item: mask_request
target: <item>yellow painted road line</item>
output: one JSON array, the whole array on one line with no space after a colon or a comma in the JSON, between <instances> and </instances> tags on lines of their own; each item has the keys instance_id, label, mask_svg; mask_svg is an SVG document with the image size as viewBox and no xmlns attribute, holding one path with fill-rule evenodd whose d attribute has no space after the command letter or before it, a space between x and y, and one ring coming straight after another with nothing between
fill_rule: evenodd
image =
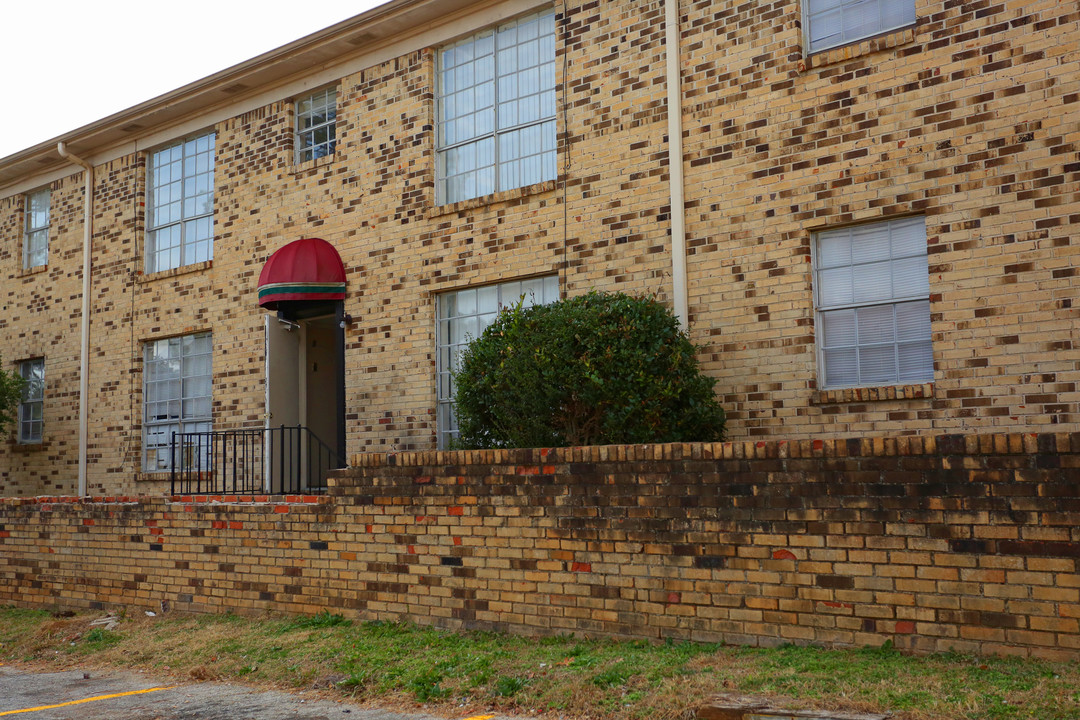
<instances>
[{"instance_id":1,"label":"yellow painted road line","mask_svg":"<svg viewBox=\"0 0 1080 720\"><path fill-rule=\"evenodd\" d=\"M478 715L480 716L475 716L463 719L466 720L490 720L496 717L495 715Z\"/></svg>"},{"instance_id":2,"label":"yellow painted road line","mask_svg":"<svg viewBox=\"0 0 1080 720\"><path fill-rule=\"evenodd\" d=\"M160 687L141 690L130 691L121 693L97 696L51 705L46 705L22 709L6 711L0 712L0 716L4 716L23 713L39 711L81 704L91 702L154 692L171 689L176 686L171 686L167 687Z\"/></svg>"}]
</instances>

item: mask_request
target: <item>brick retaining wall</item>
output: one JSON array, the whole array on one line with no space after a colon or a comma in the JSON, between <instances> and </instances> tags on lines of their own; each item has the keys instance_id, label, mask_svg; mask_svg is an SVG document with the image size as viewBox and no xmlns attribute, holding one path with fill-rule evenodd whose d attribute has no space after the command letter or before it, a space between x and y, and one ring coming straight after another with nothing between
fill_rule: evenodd
<instances>
[{"instance_id":1,"label":"brick retaining wall","mask_svg":"<svg viewBox=\"0 0 1080 720\"><path fill-rule=\"evenodd\" d=\"M527 633L580 633L770 644L785 642L860 645L892 640L898 647L920 652L951 649L1064 659L1080 657L1080 434L912 437L836 440L360 455L331 481L329 496L206 498L7 499L0 506L0 603L87 608L127 605L155 608L163 601L183 611L312 612L325 608L364 618L405 619L451 627L492 627Z\"/></svg>"}]
</instances>

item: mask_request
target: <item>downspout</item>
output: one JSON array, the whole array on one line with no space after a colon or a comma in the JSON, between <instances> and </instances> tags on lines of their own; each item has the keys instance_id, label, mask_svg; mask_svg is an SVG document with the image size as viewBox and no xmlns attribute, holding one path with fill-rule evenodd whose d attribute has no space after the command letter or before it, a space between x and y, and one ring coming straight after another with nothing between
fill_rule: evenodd
<instances>
[{"instance_id":1,"label":"downspout","mask_svg":"<svg viewBox=\"0 0 1080 720\"><path fill-rule=\"evenodd\" d=\"M64 142L58 142L57 150L61 157L82 166L85 170L84 177L85 188L84 207L83 268L81 325L80 368L78 496L83 497L87 495L88 416L89 326L90 305L91 243L92 233L94 169L90 163L68 152Z\"/></svg>"},{"instance_id":2,"label":"downspout","mask_svg":"<svg viewBox=\"0 0 1080 720\"><path fill-rule=\"evenodd\" d=\"M664 0L665 10L665 43L668 131L668 149L672 274L674 311L684 330L689 330L686 255L685 211L683 165L681 72L680 65L680 53L679 0Z\"/></svg>"}]
</instances>

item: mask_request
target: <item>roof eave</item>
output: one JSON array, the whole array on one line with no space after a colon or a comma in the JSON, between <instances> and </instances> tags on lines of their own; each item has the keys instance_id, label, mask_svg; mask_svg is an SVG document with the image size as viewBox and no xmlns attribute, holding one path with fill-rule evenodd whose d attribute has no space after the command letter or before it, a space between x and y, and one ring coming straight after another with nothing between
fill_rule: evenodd
<instances>
[{"instance_id":1,"label":"roof eave","mask_svg":"<svg viewBox=\"0 0 1080 720\"><path fill-rule=\"evenodd\" d=\"M453 13L467 6L483 4L482 0L393 0L351 18L171 91L0 159L0 188L13 184L20 179L66 165L56 152L57 143L64 142L74 154L91 157L100 150L117 145L152 129L167 126L178 119L218 105L246 91L266 87L310 69L381 44L397 35L413 31L420 25Z\"/></svg>"}]
</instances>

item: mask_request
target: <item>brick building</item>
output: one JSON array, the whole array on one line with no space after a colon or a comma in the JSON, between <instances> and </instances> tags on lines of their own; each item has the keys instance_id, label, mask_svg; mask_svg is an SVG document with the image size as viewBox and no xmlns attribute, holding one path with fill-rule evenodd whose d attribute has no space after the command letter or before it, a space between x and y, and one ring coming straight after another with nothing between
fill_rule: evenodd
<instances>
[{"instance_id":1,"label":"brick building","mask_svg":"<svg viewBox=\"0 0 1080 720\"><path fill-rule=\"evenodd\" d=\"M507 300L545 301L594 289L654 293L684 319L729 413L729 434L735 439L1080 430L1077 268L1080 264L1080 14L1075 3L804 0L736 4L719 0L499 0L395 0L382 7L0 161L0 349L5 365L32 380L17 424L0 451L0 495L161 493L171 464L170 433L302 424L340 454L433 449L453 433L449 368L456 348ZM332 278L303 274L317 251L310 238L326 240Z\"/></svg>"}]
</instances>

